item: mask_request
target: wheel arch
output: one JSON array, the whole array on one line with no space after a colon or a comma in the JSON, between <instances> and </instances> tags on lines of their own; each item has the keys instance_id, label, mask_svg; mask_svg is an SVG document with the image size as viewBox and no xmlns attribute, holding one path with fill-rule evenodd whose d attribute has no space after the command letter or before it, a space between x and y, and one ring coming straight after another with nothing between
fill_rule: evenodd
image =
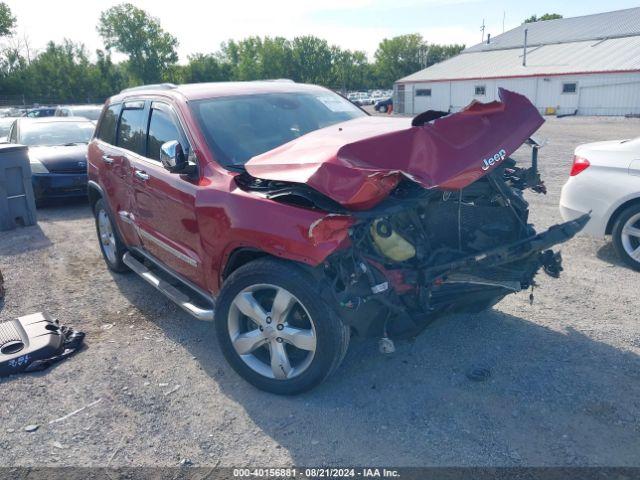
<instances>
[{"instance_id":1,"label":"wheel arch","mask_svg":"<svg viewBox=\"0 0 640 480\"><path fill-rule=\"evenodd\" d=\"M246 264L257 259L267 257L278 258L259 249L251 247L238 247L229 254L222 270L221 279L221 284L236 270Z\"/></svg>"},{"instance_id":2,"label":"wheel arch","mask_svg":"<svg viewBox=\"0 0 640 480\"><path fill-rule=\"evenodd\" d=\"M88 183L87 190L89 202L92 209L94 208L96 203L100 198L104 198L104 192L100 186L94 181L89 181Z\"/></svg>"},{"instance_id":3,"label":"wheel arch","mask_svg":"<svg viewBox=\"0 0 640 480\"><path fill-rule=\"evenodd\" d=\"M613 227L618 217L623 211L632 206L636 205L640 205L640 196L639 196L626 201L619 206L615 210L611 215L606 225L605 234L609 235L613 232Z\"/></svg>"}]
</instances>

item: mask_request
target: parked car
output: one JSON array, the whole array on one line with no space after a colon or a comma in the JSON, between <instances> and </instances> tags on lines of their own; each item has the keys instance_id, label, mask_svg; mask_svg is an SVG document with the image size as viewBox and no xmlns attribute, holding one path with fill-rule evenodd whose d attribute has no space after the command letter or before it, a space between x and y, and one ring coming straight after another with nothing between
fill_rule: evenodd
<instances>
[{"instance_id":1,"label":"parked car","mask_svg":"<svg viewBox=\"0 0 640 480\"><path fill-rule=\"evenodd\" d=\"M57 116L67 117L71 116L78 117L83 117L93 121L97 121L99 117L103 107L102 105L96 105L66 105L58 106L56 110L54 115Z\"/></svg>"},{"instance_id":2,"label":"parked car","mask_svg":"<svg viewBox=\"0 0 640 480\"><path fill-rule=\"evenodd\" d=\"M640 138L599 142L580 145L575 150L573 163L569 178L562 190L560 202L560 210L563 218L569 220L591 211L591 217L583 232L597 238L603 238L610 234L614 248L622 261L633 269L640 270Z\"/></svg>"},{"instance_id":3,"label":"parked car","mask_svg":"<svg viewBox=\"0 0 640 480\"><path fill-rule=\"evenodd\" d=\"M386 98L386 99L378 101L374 106L375 111L383 113L387 113L388 111L392 110L393 106L393 99L391 98Z\"/></svg>"},{"instance_id":4,"label":"parked car","mask_svg":"<svg viewBox=\"0 0 640 480\"><path fill-rule=\"evenodd\" d=\"M26 116L32 118L49 117L54 116L56 109L55 107L35 107L37 108L28 109L26 112Z\"/></svg>"},{"instance_id":5,"label":"parked car","mask_svg":"<svg viewBox=\"0 0 640 480\"><path fill-rule=\"evenodd\" d=\"M87 165L86 161L87 145L94 131L94 124L85 118L67 117L63 118L49 117L40 119L23 117L15 120L11 127L8 139L10 143L23 144L29 146L29 156L32 173L32 180L36 202L40 204L47 200L55 198L82 197L87 195Z\"/></svg>"},{"instance_id":6,"label":"parked car","mask_svg":"<svg viewBox=\"0 0 640 480\"><path fill-rule=\"evenodd\" d=\"M15 122L16 118L10 117L0 117L0 143L4 143L8 141L8 136L11 125Z\"/></svg>"},{"instance_id":7,"label":"parked car","mask_svg":"<svg viewBox=\"0 0 640 480\"><path fill-rule=\"evenodd\" d=\"M560 257L549 248L572 237L586 221L586 217L537 233L528 222L528 206L521 191L541 188L536 167L518 167L509 157L544 121L532 104L523 96L501 89L503 108L475 103L465 111L439 119L372 117L331 91L317 86L274 82L249 82L154 86L126 90L108 100L89 148L89 197L94 210L100 247L107 266L117 273L131 269L194 317L214 321L220 348L235 371L256 387L279 394L293 394L312 388L332 373L344 358L351 333L381 337L381 350L390 351L392 338L416 334L437 317L455 311L478 311L495 304L508 294L531 287L540 268L555 278L561 273Z\"/></svg>"}]
</instances>

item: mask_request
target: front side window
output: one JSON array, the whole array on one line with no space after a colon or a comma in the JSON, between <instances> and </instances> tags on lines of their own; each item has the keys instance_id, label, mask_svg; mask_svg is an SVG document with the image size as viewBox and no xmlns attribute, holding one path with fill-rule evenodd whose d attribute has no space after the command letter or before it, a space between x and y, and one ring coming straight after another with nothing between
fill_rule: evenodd
<instances>
[{"instance_id":1,"label":"front side window","mask_svg":"<svg viewBox=\"0 0 640 480\"><path fill-rule=\"evenodd\" d=\"M483 85L477 85L479 86L475 86L475 95L478 96L484 96L486 93L486 87Z\"/></svg>"},{"instance_id":2,"label":"front side window","mask_svg":"<svg viewBox=\"0 0 640 480\"><path fill-rule=\"evenodd\" d=\"M577 88L577 84L575 82L572 82L568 83L563 83L562 87L562 93L576 93Z\"/></svg>"},{"instance_id":3,"label":"front side window","mask_svg":"<svg viewBox=\"0 0 640 480\"><path fill-rule=\"evenodd\" d=\"M105 112L101 120L98 128L97 137L98 138L103 141L110 144L115 145L116 137L116 130L119 112L120 112L120 104L115 104L110 106Z\"/></svg>"},{"instance_id":4,"label":"front side window","mask_svg":"<svg viewBox=\"0 0 640 480\"><path fill-rule=\"evenodd\" d=\"M169 114L164 109L152 108L149 126L147 145L147 157L156 160L160 161L160 147L166 142L175 140L179 141L181 137L178 128Z\"/></svg>"},{"instance_id":5,"label":"front side window","mask_svg":"<svg viewBox=\"0 0 640 480\"><path fill-rule=\"evenodd\" d=\"M209 146L213 151L218 161L223 165L242 165L255 156L268 151L313 131L366 115L363 111L344 98L330 91L268 93L215 98L196 101L191 104L194 114L201 127Z\"/></svg>"},{"instance_id":6,"label":"front side window","mask_svg":"<svg viewBox=\"0 0 640 480\"><path fill-rule=\"evenodd\" d=\"M116 145L120 147L142 155L144 155L145 110L142 108L125 108L122 112L117 132L117 140Z\"/></svg>"},{"instance_id":7,"label":"front side window","mask_svg":"<svg viewBox=\"0 0 640 480\"><path fill-rule=\"evenodd\" d=\"M32 146L70 145L88 143L94 131L94 124L88 121L75 122L63 121L52 121L48 122L43 122L31 123L25 122L20 125L20 135L18 142L25 145Z\"/></svg>"}]
</instances>

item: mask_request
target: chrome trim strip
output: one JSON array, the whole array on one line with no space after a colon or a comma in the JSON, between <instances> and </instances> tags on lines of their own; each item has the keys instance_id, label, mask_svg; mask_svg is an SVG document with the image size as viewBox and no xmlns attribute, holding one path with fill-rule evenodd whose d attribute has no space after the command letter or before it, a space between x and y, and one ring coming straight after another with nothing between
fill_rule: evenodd
<instances>
[{"instance_id":1,"label":"chrome trim strip","mask_svg":"<svg viewBox=\"0 0 640 480\"><path fill-rule=\"evenodd\" d=\"M168 244L152 234L142 229L135 221L134 215L126 211L122 210L118 212L120 218L123 222L133 226L138 235L150 241L161 248L170 253L179 259L197 269L198 262L187 255L177 250Z\"/></svg>"},{"instance_id":2,"label":"chrome trim strip","mask_svg":"<svg viewBox=\"0 0 640 480\"><path fill-rule=\"evenodd\" d=\"M155 236L146 231L142 229L136 225L136 228L140 236L147 239L161 248L170 253L179 259L186 263L195 268L198 266L198 262L188 256L177 250Z\"/></svg>"}]
</instances>

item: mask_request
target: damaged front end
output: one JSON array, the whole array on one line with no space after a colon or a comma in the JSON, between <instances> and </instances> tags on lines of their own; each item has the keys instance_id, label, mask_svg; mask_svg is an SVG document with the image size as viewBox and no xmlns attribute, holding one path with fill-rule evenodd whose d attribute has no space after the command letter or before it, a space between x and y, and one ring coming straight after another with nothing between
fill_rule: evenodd
<instances>
[{"instance_id":1,"label":"damaged front end","mask_svg":"<svg viewBox=\"0 0 640 480\"><path fill-rule=\"evenodd\" d=\"M585 216L538 233L528 221L529 206L522 193L527 189L540 193L547 193L537 169L538 144L529 137L544 121L525 97L501 90L502 103L473 104L460 113L446 116L434 115L433 123L414 122L410 129L385 126L388 130L370 138L359 138L360 132L353 132L347 143L334 142L324 161L293 163L291 151L302 150L321 137L303 140L247 162L247 173L237 177L238 186L279 202L327 212L326 216L309 227L308 236L313 242L335 241L341 245L314 270L327 287L324 293L335 300L343 320L364 335L397 337L416 334L438 316L453 312L476 312L492 306L508 294L532 288L539 269L557 278L562 270L560 254L550 248L568 240L582 229L589 218ZM531 167L522 168L509 156L525 142L533 149Z\"/></svg>"},{"instance_id":2,"label":"damaged front end","mask_svg":"<svg viewBox=\"0 0 640 480\"><path fill-rule=\"evenodd\" d=\"M535 286L534 278L540 269L556 279L562 270L561 255L550 248L571 238L582 229L588 220L587 216L551 228L539 234L528 221L528 205L522 194L522 188L541 189L541 184L530 185L523 183L522 175L532 175L530 169L517 169L509 158L500 168L458 192L421 189L409 181L402 182L384 203L372 210L355 214L357 221L349 230L351 245L331 255L323 264L324 272L332 286L331 291L340 307L343 318L364 334L399 336L415 334L440 315L455 312L477 312L492 306L508 295Z\"/></svg>"}]
</instances>

